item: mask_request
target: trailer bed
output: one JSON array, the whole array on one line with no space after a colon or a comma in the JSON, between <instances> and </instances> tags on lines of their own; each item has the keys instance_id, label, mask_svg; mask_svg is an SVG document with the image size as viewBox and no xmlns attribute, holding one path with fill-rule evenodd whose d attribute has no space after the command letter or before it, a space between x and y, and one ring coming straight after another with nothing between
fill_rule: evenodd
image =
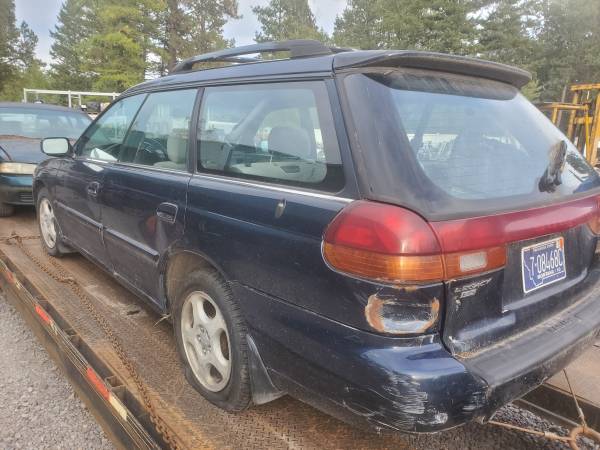
<instances>
[{"instance_id":1,"label":"trailer bed","mask_svg":"<svg viewBox=\"0 0 600 450\"><path fill-rule=\"evenodd\" d=\"M375 434L353 428L298 401L288 397L233 415L214 407L193 390L184 378L175 348L171 325L159 316L102 270L79 255L70 255L60 259L60 263L84 289L100 315L108 320L113 333L122 344L129 359L146 386L158 415L182 448L206 449L213 448L309 448L330 449L353 448L460 448L466 441L475 448L530 448L533 442L542 446L546 441L508 430L473 423L441 434L425 436L413 436L390 433ZM161 434L154 429L135 384L104 332L70 289L44 272L13 242L0 241L0 285L6 298L17 307L54 359L69 378L82 398L111 438L121 448L158 448L168 446ZM572 365L571 378L580 397L595 408L600 409L600 395L597 388L600 380L600 347L596 346ZM15 217L0 219L0 238L16 233L22 236L38 235L33 212L23 209ZM22 245L42 262L47 261L38 239L22 240ZM560 377L554 377L547 388L559 391L565 387ZM67 358L65 351L75 354Z\"/></svg>"}]
</instances>

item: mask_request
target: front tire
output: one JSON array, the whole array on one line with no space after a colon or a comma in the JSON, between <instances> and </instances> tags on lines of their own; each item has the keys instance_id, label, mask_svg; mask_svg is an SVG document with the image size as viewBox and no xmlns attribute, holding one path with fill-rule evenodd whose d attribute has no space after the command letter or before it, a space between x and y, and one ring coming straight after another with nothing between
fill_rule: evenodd
<instances>
[{"instance_id":1,"label":"front tire","mask_svg":"<svg viewBox=\"0 0 600 450\"><path fill-rule=\"evenodd\" d=\"M215 270L197 270L185 276L185 280L175 296L173 307L174 328L177 346L188 382L210 402L229 412L237 412L246 409L250 403L251 394L246 337L247 329L240 310L233 297L231 290Z\"/></svg>"},{"instance_id":2,"label":"front tire","mask_svg":"<svg viewBox=\"0 0 600 450\"><path fill-rule=\"evenodd\" d=\"M42 244L46 252L52 256L59 257L69 252L67 247L62 242L62 237L54 215L54 209L50 200L47 190L43 188L38 192L36 206L37 220Z\"/></svg>"}]
</instances>

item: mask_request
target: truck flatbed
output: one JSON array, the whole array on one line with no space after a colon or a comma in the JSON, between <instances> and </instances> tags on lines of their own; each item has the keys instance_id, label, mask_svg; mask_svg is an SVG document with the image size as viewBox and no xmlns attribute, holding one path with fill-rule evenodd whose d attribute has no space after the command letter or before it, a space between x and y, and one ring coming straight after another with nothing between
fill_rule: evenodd
<instances>
[{"instance_id":1,"label":"truck flatbed","mask_svg":"<svg viewBox=\"0 0 600 450\"><path fill-rule=\"evenodd\" d=\"M184 378L175 348L171 324L159 316L102 270L79 255L73 254L60 259L59 264L81 286L99 314L107 320L114 335L121 344L148 392L157 414L180 448L314 448L325 449L358 448L461 448L466 441L474 448L529 448L533 445L545 445L548 441L513 431L474 423L440 434L425 436L413 436L390 433L375 434L353 428L287 396L265 405L255 407L236 415L229 414L213 406L194 391ZM0 237L7 237L14 233L29 237L18 245L14 239L0 241L0 286L4 295L22 314L57 364L66 374L80 396L118 447L127 448L162 448L170 446L154 427L135 382L104 331L69 287L49 274L57 271L41 248L33 211L23 210L13 217L0 219ZM600 410L600 347L596 346L573 364L571 378L580 397L595 410ZM556 376L545 388L559 392L566 387ZM42 265L34 263L28 253L34 256ZM537 405L533 397L524 403Z\"/></svg>"}]
</instances>

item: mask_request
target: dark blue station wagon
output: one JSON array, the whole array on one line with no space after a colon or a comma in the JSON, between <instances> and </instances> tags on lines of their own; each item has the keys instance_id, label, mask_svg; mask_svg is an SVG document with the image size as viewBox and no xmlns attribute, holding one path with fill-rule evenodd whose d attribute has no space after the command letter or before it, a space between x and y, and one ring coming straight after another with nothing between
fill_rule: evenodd
<instances>
[{"instance_id":1,"label":"dark blue station wagon","mask_svg":"<svg viewBox=\"0 0 600 450\"><path fill-rule=\"evenodd\" d=\"M529 73L505 65L440 54L408 51L355 51L329 48L312 41L287 41L225 50L182 61L169 76L131 87L87 129L73 147L65 138L45 139L41 149L53 158L40 164L34 177L34 194L44 248L53 256L76 250L102 267L173 322L177 345L188 380L208 401L233 412L289 394L345 420L374 428L413 432L432 432L491 417L499 407L529 391L569 363L595 339L600 326L600 261L596 250L600 228L600 177L564 136L518 90L529 81ZM287 51L289 59L263 60L248 55ZM196 65L208 62L228 66L196 71Z\"/></svg>"}]
</instances>

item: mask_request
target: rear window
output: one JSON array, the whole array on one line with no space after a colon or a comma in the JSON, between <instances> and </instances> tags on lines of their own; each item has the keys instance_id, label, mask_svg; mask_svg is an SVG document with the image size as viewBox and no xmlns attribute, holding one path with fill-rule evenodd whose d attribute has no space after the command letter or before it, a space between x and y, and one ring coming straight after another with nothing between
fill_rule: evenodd
<instances>
[{"instance_id":1,"label":"rear window","mask_svg":"<svg viewBox=\"0 0 600 450\"><path fill-rule=\"evenodd\" d=\"M357 129L358 142L368 178L364 183L374 197L406 205L430 217L478 214L532 206L597 187L599 183L598 175L560 131L512 86L488 80L420 71L388 70L348 75L345 80L351 114ZM566 156L561 176L550 186L539 182L552 161L560 163L557 153L561 145L566 145Z\"/></svg>"}]
</instances>

